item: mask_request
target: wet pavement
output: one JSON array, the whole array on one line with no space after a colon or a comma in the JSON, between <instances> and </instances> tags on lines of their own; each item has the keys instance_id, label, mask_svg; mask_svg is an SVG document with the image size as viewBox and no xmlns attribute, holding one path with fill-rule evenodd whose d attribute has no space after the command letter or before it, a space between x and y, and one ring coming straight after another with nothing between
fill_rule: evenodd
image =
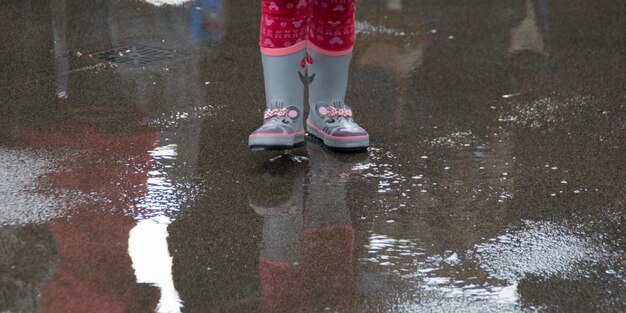
<instances>
[{"instance_id":1,"label":"wet pavement","mask_svg":"<svg viewBox=\"0 0 626 313\"><path fill-rule=\"evenodd\" d=\"M246 136L260 124L264 95L257 37L260 8L251 1L201 0L175 5L137 1L8 0L0 4L4 28L0 40L0 312L571 312L626 312L626 105L625 101L626 1L586 1L514 0L464 1L361 0L358 5L358 41L354 52L347 100L373 139L368 153L338 154L325 150L315 140L290 153L248 152Z\"/></svg>"}]
</instances>

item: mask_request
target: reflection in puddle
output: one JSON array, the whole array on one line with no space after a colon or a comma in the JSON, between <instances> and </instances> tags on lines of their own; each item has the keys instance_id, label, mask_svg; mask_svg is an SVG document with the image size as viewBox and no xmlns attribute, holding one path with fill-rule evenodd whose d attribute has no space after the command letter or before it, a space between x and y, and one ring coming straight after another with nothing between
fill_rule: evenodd
<instances>
[{"instance_id":1,"label":"reflection in puddle","mask_svg":"<svg viewBox=\"0 0 626 313\"><path fill-rule=\"evenodd\" d=\"M58 204L54 198L37 193L33 190L39 177L45 174L52 166L51 162L42 156L28 151L19 151L2 149L0 152L0 200L0 225L9 224L15 224L41 221L42 217L50 216L51 219L55 214L54 207ZM21 170L27 167L27 171ZM43 213L39 208L44 209Z\"/></svg>"},{"instance_id":2,"label":"reflection in puddle","mask_svg":"<svg viewBox=\"0 0 626 313\"><path fill-rule=\"evenodd\" d=\"M445 298L461 298L472 301L490 301L499 304L508 304L513 305L517 304L519 300L519 296L517 292L517 281L510 285L500 286L484 286L473 284L466 284L466 282L461 280L455 280L450 277L425 277L423 290L445 294Z\"/></svg>"},{"instance_id":3,"label":"reflection in puddle","mask_svg":"<svg viewBox=\"0 0 626 313\"><path fill-rule=\"evenodd\" d=\"M215 111L213 105L208 105L204 106L196 106L178 110L174 110L164 113L159 116L154 118L147 122L148 125L163 130L176 128L201 121L204 119L213 115Z\"/></svg>"},{"instance_id":4,"label":"reflection in puddle","mask_svg":"<svg viewBox=\"0 0 626 313\"><path fill-rule=\"evenodd\" d=\"M486 281L476 276L471 277L463 273L462 268L473 265L473 260L461 257L455 252L447 252L446 257L439 255L427 255L427 249L414 240L402 239L394 239L388 236L378 235L372 235L367 249L371 257L360 259L361 265L360 273L367 273L378 272L378 276L361 277L360 282L369 286L358 286L362 292L370 294L374 291L382 291L388 288L394 289L400 287L401 293L395 296L397 303L387 305L393 308L393 312L413 312L426 310L438 304L452 311L477 312L485 312L486 308L496 310L521 311L517 289L517 282L502 285L495 282ZM376 264L379 268L372 268L369 264ZM470 267L469 273L476 273ZM393 290L387 290L390 294Z\"/></svg>"},{"instance_id":5,"label":"reflection in puddle","mask_svg":"<svg viewBox=\"0 0 626 313\"><path fill-rule=\"evenodd\" d=\"M400 240L395 239L388 236L373 234L369 237L369 243L366 247L368 251L369 257L367 258L362 258L361 261L376 263L380 266L391 266L397 273L408 272L412 270L415 261L417 257L423 257L425 249L419 247L415 241L402 239Z\"/></svg>"},{"instance_id":6,"label":"reflection in puddle","mask_svg":"<svg viewBox=\"0 0 626 313\"><path fill-rule=\"evenodd\" d=\"M194 196L193 188L190 182L181 181L176 177L170 177L178 172L184 171L184 166L180 165L177 159L178 151L178 144L169 144L158 147L149 152L152 158L152 169L148 172L147 187L147 193L139 201L138 208L142 209L138 214L143 218L165 216L172 217L175 213L179 211L182 204L193 200Z\"/></svg>"},{"instance_id":7,"label":"reflection in puddle","mask_svg":"<svg viewBox=\"0 0 626 313\"><path fill-rule=\"evenodd\" d=\"M430 140L424 140L434 147L446 147L450 148L457 147L469 147L475 144L478 140L471 130L466 131L457 131L445 136L438 137L434 139Z\"/></svg>"},{"instance_id":8,"label":"reflection in puddle","mask_svg":"<svg viewBox=\"0 0 626 313\"><path fill-rule=\"evenodd\" d=\"M514 105L510 113L500 117L499 121L525 126L532 128L540 128L551 127L561 124L570 124L576 121L584 121L583 119L588 118L587 114L583 115L583 111L588 109L590 103L596 103L600 100L589 96L578 96L564 99L554 96L542 98L529 102L521 102ZM598 114L607 115L607 111Z\"/></svg>"},{"instance_id":9,"label":"reflection in puddle","mask_svg":"<svg viewBox=\"0 0 626 313\"><path fill-rule=\"evenodd\" d=\"M597 263L612 256L604 245L598 243L581 232L577 233L563 226L548 222L536 222L526 221L521 230L505 234L481 244L476 245L475 249L479 263L491 277L503 280L514 281L522 279L528 275L535 275L545 277L557 276L562 278L577 279Z\"/></svg>"},{"instance_id":10,"label":"reflection in puddle","mask_svg":"<svg viewBox=\"0 0 626 313\"><path fill-rule=\"evenodd\" d=\"M550 279L554 276L571 282L595 275L619 275L620 264L609 268L600 264L612 264L611 258L622 259L603 244L600 237L590 237L579 231L582 226L576 223L523 222L522 226L509 228L498 219L525 200L526 191L519 188L518 158L513 155L512 133L500 130L497 134L480 139L470 132L458 131L423 142L427 146L417 148L411 158L398 154L395 147L375 148L370 149L370 163L355 164L354 168L361 171L359 178L379 193L371 209L360 218L368 226L368 237L359 256L358 282L369 285L356 287L374 300L385 289L384 307L395 312L414 312L440 305L451 311L477 312L494 311L519 312L542 309L541 302L523 303L521 299L528 293L529 275L535 279ZM554 174L557 182L562 181L565 173L561 164L546 163L545 170ZM581 194L584 189L576 187L573 192ZM489 240L493 234L503 234ZM595 234L604 230L594 229Z\"/></svg>"},{"instance_id":11,"label":"reflection in puddle","mask_svg":"<svg viewBox=\"0 0 626 313\"><path fill-rule=\"evenodd\" d=\"M63 188L56 188L43 193L37 185L50 173L59 170L58 165L59 161L70 156L43 150L27 149L0 149L0 200L0 225L15 225L33 223L43 223L66 214L69 205L87 201L89 195L76 190L71 190Z\"/></svg>"},{"instance_id":12,"label":"reflection in puddle","mask_svg":"<svg viewBox=\"0 0 626 313\"><path fill-rule=\"evenodd\" d=\"M269 188L273 193L284 194L289 198L265 204L255 202L255 194L251 194L250 207L263 218L262 242L259 262L260 312L309 312L321 310L328 311L345 311L354 305L353 263L354 233L346 201L346 182L351 174L354 164L345 158L326 151L318 144L308 143L306 147L309 157L296 157L286 154L270 159L270 165L280 167L287 164L296 165L293 169L298 171L293 175L289 175L294 181L286 187L279 177L287 172L284 167L275 173L269 171L262 174L267 178L262 184L258 184L256 188ZM300 171L301 167L299 163L309 163L308 172ZM308 181L306 193L304 187Z\"/></svg>"},{"instance_id":13,"label":"reflection in puddle","mask_svg":"<svg viewBox=\"0 0 626 313\"><path fill-rule=\"evenodd\" d=\"M169 254L167 240L168 234L167 227L171 221L164 217L156 219L146 220L139 221L135 227L130 231L129 242L129 254L132 261L132 265L138 283L145 283L154 285L160 289L160 298L157 309L158 313L175 313L180 312L183 305L176 289L175 290L172 274L172 258Z\"/></svg>"},{"instance_id":14,"label":"reflection in puddle","mask_svg":"<svg viewBox=\"0 0 626 313\"><path fill-rule=\"evenodd\" d=\"M220 131L242 135L248 119L237 119L241 99L259 96L254 47L243 49L246 36L227 36L222 47L212 44L223 36L223 21L213 6L218 0L178 1L148 1L161 8L135 2L103 2L67 7L69 15L57 10L51 18L29 7L25 16L44 18L16 20L30 24L34 40L48 43L10 62L57 73L44 97L28 95L44 85L20 86L6 95L32 114L55 94L70 105L103 107L107 102L136 105L148 116L136 124L163 132L136 136L107 127L104 135L71 132L69 147L94 151L51 158L51 152L0 150L0 225L46 221L60 215L55 208L75 208L75 212L38 229L39 241L3 228L4 239L20 238L23 247L41 247L42 242L60 253L60 263L42 260L32 265L57 271L44 290L33 284L32 294L42 293L45 305L77 307L92 301L95 308L111 302L158 301L160 313L194 309L193 303L212 297L211 303L232 300L231 304L265 305L268 311L281 306L280 290L299 306L320 310L363 302L363 312L504 311L563 311L563 295L595 295L613 305L625 303L624 219L612 220L603 214L608 209L623 215L622 165L623 119L613 94L619 77L610 68L618 58L613 42L621 33L610 28L613 22L579 19L576 11L554 1L549 4L557 13L552 24L556 42L550 42L543 1L499 2L493 6L436 4L432 1L366 1L358 25L359 49L355 50L355 98L379 135L367 162L343 164L331 154L310 150L311 157L290 156L290 168L309 168L308 174L281 173L272 185L226 157L244 151L235 135L211 145ZM107 33L92 38L115 46L134 39L205 56L167 68L132 69L103 64L83 65L68 49L87 51L92 45L74 31L86 28ZM289 206L269 206L253 218L242 213L247 180L262 179L266 192L258 192L260 204L274 195L297 195ZM195 196L190 181L201 181L209 193L182 216L190 217L178 228L168 226ZM526 58L518 53L545 52L528 69L505 66L507 50L514 60ZM254 29L253 18L236 18L236 29ZM284 155L270 160L268 168L280 169L286 164ZM51 19L55 38L37 36ZM39 76L16 74L18 81L39 82ZM595 14L616 20L597 6L585 7ZM7 45L30 49L35 46L9 41ZM581 223L567 217L588 212ZM57 189L47 190L56 170ZM172 283L172 256L179 269ZM103 82L114 83L107 88L83 88L87 84L101 87ZM36 133L32 142L39 144L46 133ZM85 118L101 113L100 109L76 117ZM46 53L55 55L55 62L44 61ZM231 80L246 76L235 89ZM523 12L522 3L538 5ZM585 29L590 21L602 28ZM224 10L246 14L254 10ZM206 242L204 252L194 244ZM376 311L377 300L386 306ZM148 37L141 30L153 28Z\"/></svg>"},{"instance_id":15,"label":"reflection in puddle","mask_svg":"<svg viewBox=\"0 0 626 313\"><path fill-rule=\"evenodd\" d=\"M166 170L172 167L171 163L174 161L177 154L177 144L171 144L164 146L158 147L149 152L153 160L153 169L148 173L147 186L147 193L141 202L140 207L144 208L155 214L161 214L170 211L178 211L178 200L176 196L177 189L175 185L167 176Z\"/></svg>"},{"instance_id":16,"label":"reflection in puddle","mask_svg":"<svg viewBox=\"0 0 626 313\"><path fill-rule=\"evenodd\" d=\"M564 280L583 280L600 275L609 275L625 281L620 272L602 265L609 263L613 260L619 264L623 258L619 252L610 252L611 248L601 242L601 236L590 237L583 226L575 226L574 230L563 224L526 221L519 229L508 230L502 235L478 244L464 252L447 251L443 254L428 254L429 249L415 239L396 239L386 235L372 234L366 247L368 256L361 258L361 273L379 272L382 278L374 279L371 273L369 278L360 278L361 283L379 285L377 290L384 290L384 280L388 284L402 286L401 295L395 296L400 302L394 305L396 312L412 312L426 309L438 303L448 309L469 312L501 311L522 312L528 309L533 310L540 309L531 305L522 308L520 300L520 285L530 277L539 277L543 280L555 277ZM373 290L371 286L358 288L365 292Z\"/></svg>"},{"instance_id":17,"label":"reflection in puddle","mask_svg":"<svg viewBox=\"0 0 626 313\"><path fill-rule=\"evenodd\" d=\"M169 253L167 240L168 234L167 228L172 221L171 216L180 209L181 201L189 201L188 186L175 182L168 176L168 172L174 169L178 154L178 144L168 144L154 148L149 152L152 158L152 169L148 172L147 187L147 193L141 200L139 207L145 210L137 224L129 233L129 248L128 252L131 258L137 282L150 284L160 289L160 297L157 309L158 313L175 313L180 312L183 305L175 286L172 275L172 257Z\"/></svg>"},{"instance_id":18,"label":"reflection in puddle","mask_svg":"<svg viewBox=\"0 0 626 313\"><path fill-rule=\"evenodd\" d=\"M150 4L158 7L166 5L175 6L181 6L187 3L193 1L191 0L141 0L143 1Z\"/></svg>"},{"instance_id":19,"label":"reflection in puddle","mask_svg":"<svg viewBox=\"0 0 626 313\"><path fill-rule=\"evenodd\" d=\"M373 25L366 21L356 21L356 30L357 34L371 35L376 34L380 34L398 36L406 36L407 34L406 32L393 28L380 25ZM418 33L410 33L410 35L414 35Z\"/></svg>"}]
</instances>

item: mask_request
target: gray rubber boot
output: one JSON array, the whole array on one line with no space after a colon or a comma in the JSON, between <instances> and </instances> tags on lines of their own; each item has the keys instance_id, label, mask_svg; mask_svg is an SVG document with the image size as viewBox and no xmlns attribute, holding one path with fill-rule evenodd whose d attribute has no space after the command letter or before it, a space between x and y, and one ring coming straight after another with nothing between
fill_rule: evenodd
<instances>
[{"instance_id":1,"label":"gray rubber boot","mask_svg":"<svg viewBox=\"0 0 626 313\"><path fill-rule=\"evenodd\" d=\"M307 51L303 50L293 54L284 56L271 56L262 54L266 99L266 110L264 116L264 124L249 136L249 147L253 150L283 150L296 147L304 143L303 110L304 85L300 78L304 71L301 67L301 63L306 56Z\"/></svg>"},{"instance_id":2,"label":"gray rubber boot","mask_svg":"<svg viewBox=\"0 0 626 313\"><path fill-rule=\"evenodd\" d=\"M369 145L369 134L352 119L352 109L344 103L347 86L349 66L352 54L340 56L326 56L309 49L309 53L312 57L312 62L308 65L309 79L309 101L310 109L307 121L307 130L309 134L323 141L329 149L341 151L356 151L365 150Z\"/></svg>"}]
</instances>

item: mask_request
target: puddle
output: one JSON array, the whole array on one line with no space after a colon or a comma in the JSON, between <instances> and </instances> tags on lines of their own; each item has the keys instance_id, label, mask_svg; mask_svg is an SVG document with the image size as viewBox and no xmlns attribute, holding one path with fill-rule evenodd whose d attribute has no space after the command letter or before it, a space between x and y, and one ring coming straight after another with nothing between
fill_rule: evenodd
<instances>
[{"instance_id":1,"label":"puddle","mask_svg":"<svg viewBox=\"0 0 626 313\"><path fill-rule=\"evenodd\" d=\"M588 271L600 263L605 263L609 259L616 257L598 238L592 238L600 234L587 234L581 231L577 232L562 225L548 222L539 222L525 221L519 230L514 230L483 243L476 245L475 252L480 265L491 277L501 280L512 281L517 281L531 275L545 277L557 277L565 279L579 279L589 275Z\"/></svg>"},{"instance_id":2,"label":"puddle","mask_svg":"<svg viewBox=\"0 0 626 313\"><path fill-rule=\"evenodd\" d=\"M387 268L397 274L402 275L413 272L414 268L414 261L425 256L425 249L419 247L419 243L412 240L404 239L395 239L385 235L371 234L369 238L369 243L365 247L367 250L368 256L359 260L361 262L373 263L381 267Z\"/></svg>"},{"instance_id":3,"label":"puddle","mask_svg":"<svg viewBox=\"0 0 626 313\"><path fill-rule=\"evenodd\" d=\"M132 265L138 283L150 284L160 289L160 298L158 303L156 312L161 313L176 313L181 312L183 304L175 287L172 275L172 258L168 250L168 246L167 241L169 220L163 220L159 222L153 219L139 221L137 225L130 231L129 238L129 254L133 263Z\"/></svg>"},{"instance_id":4,"label":"puddle","mask_svg":"<svg viewBox=\"0 0 626 313\"><path fill-rule=\"evenodd\" d=\"M374 25L366 21L356 21L356 30L357 34L368 35L387 35L404 37L405 36L410 36L419 35L419 32L412 32L408 33L404 31L401 31L397 29L380 25Z\"/></svg>"},{"instance_id":5,"label":"puddle","mask_svg":"<svg viewBox=\"0 0 626 313\"><path fill-rule=\"evenodd\" d=\"M396 0L362 2L357 23L358 43L354 53L349 94L372 137L372 147L361 157L332 154L313 142L290 153L249 153L245 138L256 126L263 95L262 68L253 30L258 28L258 7L236 8L227 1L149 0L124 2L81 2L72 7L59 0L50 6L16 5L7 18L25 33L7 31L8 63L11 81L0 87L7 112L20 117L1 127L14 148L0 147L0 247L13 253L0 253L5 278L28 289L23 295L11 293L14 306L0 311L72 310L94 311L105 302L119 304L121 310L142 312L141 304L161 312L205 311L257 312L282 299L292 299L310 311L352 312L323 302L339 295L356 312L472 312L619 311L626 303L626 276L623 180L624 105L619 90L620 69L615 67L621 15L609 6L581 6L550 1L551 11L569 14L548 14L546 1L537 1L537 24L543 46L537 62L509 55L511 32L524 19L524 5L505 2L487 5ZM191 56L183 62L137 70L111 63L85 64L86 53L137 41ZM57 105L78 109L95 107L82 114L50 118ZM288 207L251 207L252 203L286 202ZM108 119L134 112L128 118L107 122L104 107L114 109ZM292 244L298 238L298 249L278 250L280 241ZM332 282L340 282L342 293L332 292ZM261 257L274 259L261 269ZM32 273L31 282L17 276Z\"/></svg>"},{"instance_id":6,"label":"puddle","mask_svg":"<svg viewBox=\"0 0 626 313\"><path fill-rule=\"evenodd\" d=\"M0 200L0 226L27 224L33 223L37 224L44 223L67 213L68 208L71 204L83 201L91 196L78 191L63 189L41 190L40 185L46 175L60 170L59 165L60 161L69 157L77 157L77 155L71 156L44 150L28 149L12 149L0 148Z\"/></svg>"},{"instance_id":7,"label":"puddle","mask_svg":"<svg viewBox=\"0 0 626 313\"><path fill-rule=\"evenodd\" d=\"M498 121L527 127L532 129L553 127L558 125L563 126L588 122L590 116L598 120L607 120L615 113L608 109L600 110L596 109L592 112L587 111L592 103L594 107L601 106L604 101L592 96L583 96L565 97L557 95L553 95L527 102L523 101L514 101L510 113L503 114Z\"/></svg>"},{"instance_id":8,"label":"puddle","mask_svg":"<svg viewBox=\"0 0 626 313\"><path fill-rule=\"evenodd\" d=\"M166 6L182 6L193 1L194 0L140 0L143 2L153 5L157 7Z\"/></svg>"},{"instance_id":9,"label":"puddle","mask_svg":"<svg viewBox=\"0 0 626 313\"><path fill-rule=\"evenodd\" d=\"M469 131L457 131L445 136L438 137L434 139L424 141L435 147L446 147L450 148L457 147L469 147L476 144L477 140L479 139L475 136L470 129Z\"/></svg>"},{"instance_id":10,"label":"puddle","mask_svg":"<svg viewBox=\"0 0 626 313\"><path fill-rule=\"evenodd\" d=\"M189 165L179 164L177 159L178 151L178 145L173 143L157 147L149 152L152 158L152 167L148 174L146 185L147 185L147 191L145 195L139 199L137 214L140 219L158 218L160 216L166 217L170 222L180 210L183 205L193 203L196 194L199 187L177 176L176 173L182 170L178 167L189 167ZM190 177L181 177L188 179Z\"/></svg>"},{"instance_id":11,"label":"puddle","mask_svg":"<svg viewBox=\"0 0 626 313\"><path fill-rule=\"evenodd\" d=\"M376 291L388 295L387 301L394 299L392 307L398 312L409 312L426 309L435 305L458 312L481 312L502 311L521 312L541 310L541 306L521 303L520 293L526 293L526 280L540 278L544 280L557 278L568 282L573 288L590 277L603 276L617 282L626 283L626 260L619 246L611 246L603 242L606 235L602 231L620 224L623 218L613 217L611 222L605 224L600 231L589 225L568 226L568 222L558 223L526 221L521 225L507 230L499 236L474 245L470 250L457 252L447 251L442 254L429 254L431 249L422 239L399 239L384 235L372 233L366 246L367 256L360 259L360 272L378 274L360 278L361 283L374 284L368 288L362 286L361 291L375 298Z\"/></svg>"}]
</instances>

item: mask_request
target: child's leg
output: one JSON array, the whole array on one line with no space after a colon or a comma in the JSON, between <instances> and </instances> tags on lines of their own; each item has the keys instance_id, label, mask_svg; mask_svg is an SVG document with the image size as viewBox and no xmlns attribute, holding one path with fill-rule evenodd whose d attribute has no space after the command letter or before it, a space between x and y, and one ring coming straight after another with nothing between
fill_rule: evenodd
<instances>
[{"instance_id":1,"label":"child's leg","mask_svg":"<svg viewBox=\"0 0 626 313\"><path fill-rule=\"evenodd\" d=\"M306 0L262 0L262 15L260 31L260 43L264 75L267 109L264 116L264 124L249 136L249 147L254 150L279 150L292 148L304 143L304 134L302 118L304 86L301 78L304 72L304 66L303 61L306 55L306 37L310 13L310 3Z\"/></svg>"},{"instance_id":2,"label":"child's leg","mask_svg":"<svg viewBox=\"0 0 626 313\"><path fill-rule=\"evenodd\" d=\"M352 120L352 110L344 103L348 78L348 71L356 36L355 29L355 0L313 0L312 15L308 36L309 40L308 51L312 57L312 63L308 67L310 77L309 90L309 98L310 110L307 122L307 128L310 134L323 140L328 147L340 150L363 150L369 146L369 137L367 132Z\"/></svg>"}]
</instances>

